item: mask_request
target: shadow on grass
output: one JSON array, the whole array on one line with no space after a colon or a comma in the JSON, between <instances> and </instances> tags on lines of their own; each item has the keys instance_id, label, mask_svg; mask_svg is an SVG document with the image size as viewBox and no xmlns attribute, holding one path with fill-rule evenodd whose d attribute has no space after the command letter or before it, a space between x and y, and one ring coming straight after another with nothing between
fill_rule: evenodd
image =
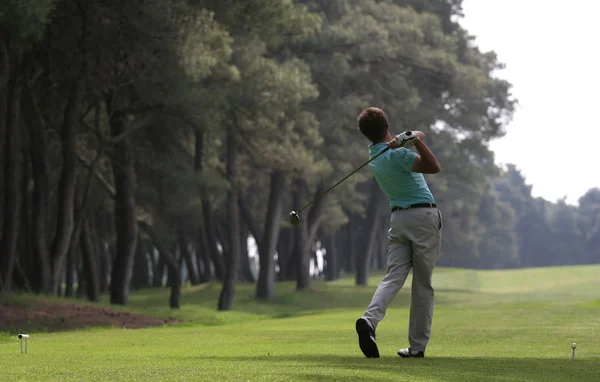
<instances>
[{"instance_id":1,"label":"shadow on grass","mask_svg":"<svg viewBox=\"0 0 600 382\"><path fill-rule=\"evenodd\" d=\"M596 381L600 380L600 359L582 359L573 361L569 359L490 357L442 357L430 356L424 359L404 359L390 355L377 359L367 359L361 356L338 356L326 355L308 355L221 357L207 357L213 360L228 362L248 362L253 364L264 363L266 367L274 367L281 368L284 374L288 368L290 374L294 374L299 380L356 380L356 372L374 373L372 377L361 375L359 380L380 380L384 379L397 380L401 377L408 377L412 380L474 381L489 380L518 381L563 381L567 380ZM332 369L334 369L335 377L331 378Z\"/></svg>"}]
</instances>

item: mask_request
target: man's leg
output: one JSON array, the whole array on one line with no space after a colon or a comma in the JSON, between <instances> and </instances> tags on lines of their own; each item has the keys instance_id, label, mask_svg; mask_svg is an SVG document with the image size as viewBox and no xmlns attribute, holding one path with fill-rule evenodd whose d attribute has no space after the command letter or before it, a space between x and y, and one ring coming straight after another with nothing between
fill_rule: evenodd
<instances>
[{"instance_id":1,"label":"man's leg","mask_svg":"<svg viewBox=\"0 0 600 382\"><path fill-rule=\"evenodd\" d=\"M409 340L411 353L408 349L399 350L399 355L404 357L417 356L423 356L429 341L433 314L434 296L434 289L432 285L432 275L440 250L442 229L441 214L435 209L421 209L415 219L415 227L408 233L413 243L413 278L412 285L409 330Z\"/></svg>"},{"instance_id":2,"label":"man's leg","mask_svg":"<svg viewBox=\"0 0 600 382\"><path fill-rule=\"evenodd\" d=\"M364 355L368 358L378 358L379 354L376 342L375 330L379 322L384 318L387 308L403 285L410 270L412 262L412 248L410 243L402 233L404 227L399 227L393 223L389 233L389 240L387 259L387 270L386 275L378 287L367 309L361 318L356 321L356 330L359 337L359 345Z\"/></svg>"},{"instance_id":3,"label":"man's leg","mask_svg":"<svg viewBox=\"0 0 600 382\"><path fill-rule=\"evenodd\" d=\"M376 290L368 307L363 315L364 318L368 319L375 330L379 322L383 320L388 307L404 284L412 265L412 257L413 257L411 245L408 241L397 241L393 238L388 246L387 263L387 269L386 274Z\"/></svg>"}]
</instances>

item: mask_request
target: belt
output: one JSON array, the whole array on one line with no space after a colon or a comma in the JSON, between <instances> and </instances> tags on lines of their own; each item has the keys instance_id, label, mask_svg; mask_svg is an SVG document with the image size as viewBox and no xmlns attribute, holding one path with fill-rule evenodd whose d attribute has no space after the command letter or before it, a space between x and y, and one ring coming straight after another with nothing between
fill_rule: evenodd
<instances>
[{"instance_id":1,"label":"belt","mask_svg":"<svg viewBox=\"0 0 600 382\"><path fill-rule=\"evenodd\" d=\"M409 207L398 207L400 206L393 207L391 211L394 212L400 210L406 210L416 208L435 208L438 206L434 203L416 203L418 204L414 204L407 206Z\"/></svg>"}]
</instances>

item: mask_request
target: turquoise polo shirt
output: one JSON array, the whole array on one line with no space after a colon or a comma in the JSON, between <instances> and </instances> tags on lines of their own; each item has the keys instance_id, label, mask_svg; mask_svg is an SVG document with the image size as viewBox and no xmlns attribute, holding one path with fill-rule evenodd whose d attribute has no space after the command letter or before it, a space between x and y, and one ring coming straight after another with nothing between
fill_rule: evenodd
<instances>
[{"instance_id":1,"label":"turquoise polo shirt","mask_svg":"<svg viewBox=\"0 0 600 382\"><path fill-rule=\"evenodd\" d=\"M403 148L391 149L369 163L370 169L383 192L386 194L390 202L390 208L397 207L405 208L413 204L422 203L435 203L434 197L430 191L423 174L412 172L412 167L417 154L409 149ZM369 153L371 159L387 147L386 142L369 145Z\"/></svg>"}]
</instances>

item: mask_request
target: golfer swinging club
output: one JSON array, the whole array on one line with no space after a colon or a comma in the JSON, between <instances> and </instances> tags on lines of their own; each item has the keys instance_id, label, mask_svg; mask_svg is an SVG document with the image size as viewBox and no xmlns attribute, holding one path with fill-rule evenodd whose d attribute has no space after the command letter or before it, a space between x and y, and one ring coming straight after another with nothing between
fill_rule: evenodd
<instances>
[{"instance_id":1,"label":"golfer swinging club","mask_svg":"<svg viewBox=\"0 0 600 382\"><path fill-rule=\"evenodd\" d=\"M433 313L434 291L432 284L432 273L440 251L442 226L442 216L422 174L434 174L440 172L440 166L436 158L423 141L424 133L417 131L403 133L391 138L387 116L381 109L371 107L362 111L358 118L359 129L372 143L369 147L369 155L373 157L388 147L392 148L368 164L381 189L389 198L392 212L389 233L389 242L387 256L387 271L362 317L357 320L356 325L360 349L367 358L379 358L379 351L377 346L375 333L378 323L382 321L390 304L404 284L410 270L413 269L408 337L409 347L398 351L398 356L423 358L429 340ZM414 145L418 154L406 148Z\"/></svg>"}]
</instances>

